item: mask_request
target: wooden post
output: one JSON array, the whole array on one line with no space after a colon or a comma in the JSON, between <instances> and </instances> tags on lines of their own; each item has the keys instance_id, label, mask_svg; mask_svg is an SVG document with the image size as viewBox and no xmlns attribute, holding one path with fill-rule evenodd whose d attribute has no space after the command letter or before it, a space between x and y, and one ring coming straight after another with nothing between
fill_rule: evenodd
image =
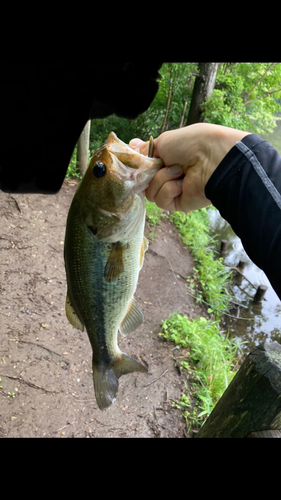
<instances>
[{"instance_id":1,"label":"wooden post","mask_svg":"<svg viewBox=\"0 0 281 500\"><path fill-rule=\"evenodd\" d=\"M266 343L257 347L249 354L244 362L205 423L196 436L196 438L230 437L234 438L257 437L257 433L261 431L281 431L281 345L275 341L271 343Z\"/></svg>"},{"instance_id":2,"label":"wooden post","mask_svg":"<svg viewBox=\"0 0 281 500\"><path fill-rule=\"evenodd\" d=\"M259 285L257 289L256 293L253 299L255 303L256 302L262 302L262 301L264 298L267 288L267 286L263 285Z\"/></svg>"},{"instance_id":3,"label":"wooden post","mask_svg":"<svg viewBox=\"0 0 281 500\"><path fill-rule=\"evenodd\" d=\"M238 264L237 267L240 271L242 274L244 270L247 263L248 262L244 259L240 259Z\"/></svg>"},{"instance_id":4,"label":"wooden post","mask_svg":"<svg viewBox=\"0 0 281 500\"><path fill-rule=\"evenodd\" d=\"M235 269L236 271L236 273L234 275L234 281L236 285L240 286L242 282L245 267L247 263L248 262L244 259L240 259L238 264Z\"/></svg>"},{"instance_id":5,"label":"wooden post","mask_svg":"<svg viewBox=\"0 0 281 500\"><path fill-rule=\"evenodd\" d=\"M224 239L222 240L221 241L220 249L220 253L221 257L223 254L224 256L227 250L227 247L228 241Z\"/></svg>"}]
</instances>

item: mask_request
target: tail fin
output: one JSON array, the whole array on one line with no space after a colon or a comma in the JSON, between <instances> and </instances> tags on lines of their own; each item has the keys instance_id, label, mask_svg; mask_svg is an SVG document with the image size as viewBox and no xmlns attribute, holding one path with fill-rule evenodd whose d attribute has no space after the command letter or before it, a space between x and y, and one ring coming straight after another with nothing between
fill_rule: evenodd
<instances>
[{"instance_id":1,"label":"tail fin","mask_svg":"<svg viewBox=\"0 0 281 500\"><path fill-rule=\"evenodd\" d=\"M114 403L117 397L119 381L118 381L119 377L127 373L130 373L136 371L143 372L147 372L147 368L142 364L133 358L121 352L121 357L111 365L98 365L93 361L93 377L96 400L98 405L101 410L104 410Z\"/></svg>"}]
</instances>

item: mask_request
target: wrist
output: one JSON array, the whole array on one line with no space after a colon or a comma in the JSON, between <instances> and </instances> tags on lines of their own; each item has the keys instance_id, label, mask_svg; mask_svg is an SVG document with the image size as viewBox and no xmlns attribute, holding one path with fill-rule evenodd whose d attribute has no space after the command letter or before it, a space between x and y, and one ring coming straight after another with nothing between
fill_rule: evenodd
<instances>
[{"instance_id":1,"label":"wrist","mask_svg":"<svg viewBox=\"0 0 281 500\"><path fill-rule=\"evenodd\" d=\"M245 136L251 134L248 132L239 130L228 127L218 125L208 124L204 124L209 128L206 131L206 148L209 150L206 152L205 185L206 185L209 179L224 158L237 142L241 141Z\"/></svg>"}]
</instances>

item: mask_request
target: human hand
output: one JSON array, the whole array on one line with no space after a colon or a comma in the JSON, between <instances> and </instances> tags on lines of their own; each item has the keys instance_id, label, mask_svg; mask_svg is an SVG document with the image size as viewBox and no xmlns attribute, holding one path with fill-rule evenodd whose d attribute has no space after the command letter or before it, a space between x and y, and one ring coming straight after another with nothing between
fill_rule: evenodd
<instances>
[{"instance_id":1,"label":"human hand","mask_svg":"<svg viewBox=\"0 0 281 500\"><path fill-rule=\"evenodd\" d=\"M223 126L204 123L198 123L186 127L165 132L154 140L154 156L162 159L165 167L158 171L146 190L145 194L149 201L155 202L159 207L167 210L189 212L207 206L212 202L205 197L205 186L211 175L224 157L235 144L249 133ZM148 142L144 142L139 139L132 139L128 145L146 156L148 153Z\"/></svg>"}]
</instances>

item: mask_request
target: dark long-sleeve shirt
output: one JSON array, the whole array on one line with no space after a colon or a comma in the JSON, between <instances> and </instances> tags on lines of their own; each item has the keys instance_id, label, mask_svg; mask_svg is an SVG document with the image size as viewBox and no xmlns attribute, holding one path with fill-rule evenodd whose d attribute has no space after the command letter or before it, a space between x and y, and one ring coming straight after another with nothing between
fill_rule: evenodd
<instances>
[{"instance_id":1,"label":"dark long-sleeve shirt","mask_svg":"<svg viewBox=\"0 0 281 500\"><path fill-rule=\"evenodd\" d=\"M240 237L245 250L254 263L264 271L277 294L281 299L281 158L278 152L266 141L262 139L257 135L252 134L245 137L234 146L224 158L210 178L205 188L205 193L207 197L220 212L223 218L229 222L236 234Z\"/></svg>"}]
</instances>

